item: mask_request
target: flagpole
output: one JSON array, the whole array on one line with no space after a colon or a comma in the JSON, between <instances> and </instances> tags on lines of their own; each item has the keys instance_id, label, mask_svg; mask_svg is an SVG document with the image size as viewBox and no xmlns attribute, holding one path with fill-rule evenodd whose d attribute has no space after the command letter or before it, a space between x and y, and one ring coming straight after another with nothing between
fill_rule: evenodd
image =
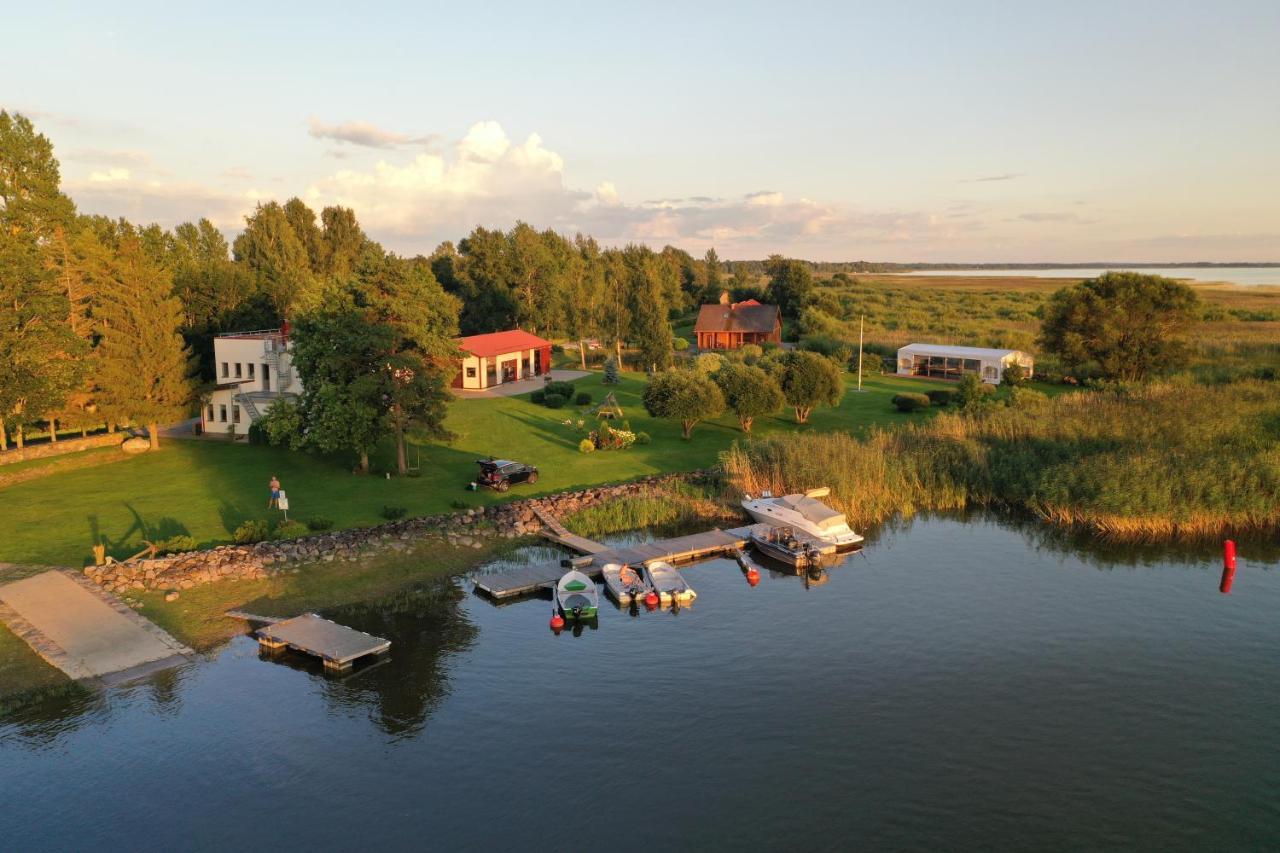
<instances>
[{"instance_id":1,"label":"flagpole","mask_svg":"<svg viewBox=\"0 0 1280 853\"><path fill-rule=\"evenodd\" d=\"M857 391L862 392L863 363L863 333L864 315L860 315L859 340L858 384Z\"/></svg>"}]
</instances>

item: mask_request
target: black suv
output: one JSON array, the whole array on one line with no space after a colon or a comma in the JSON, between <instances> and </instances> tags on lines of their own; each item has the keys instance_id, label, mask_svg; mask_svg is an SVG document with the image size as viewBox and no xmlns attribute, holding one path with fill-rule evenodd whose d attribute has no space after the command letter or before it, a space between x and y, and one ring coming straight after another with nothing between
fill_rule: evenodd
<instances>
[{"instance_id":1,"label":"black suv","mask_svg":"<svg viewBox=\"0 0 1280 853\"><path fill-rule=\"evenodd\" d=\"M500 492L504 492L508 490L511 484L525 482L532 484L537 482L538 476L538 471L537 467L514 461L489 459L491 460L476 460L481 469L478 478L474 485L488 487Z\"/></svg>"}]
</instances>

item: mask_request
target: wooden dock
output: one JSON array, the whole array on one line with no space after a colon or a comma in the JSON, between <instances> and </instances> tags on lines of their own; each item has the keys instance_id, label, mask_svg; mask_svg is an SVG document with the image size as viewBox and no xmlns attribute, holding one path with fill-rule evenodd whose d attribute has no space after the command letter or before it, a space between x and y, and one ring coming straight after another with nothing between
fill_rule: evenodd
<instances>
[{"instance_id":1,"label":"wooden dock","mask_svg":"<svg viewBox=\"0 0 1280 853\"><path fill-rule=\"evenodd\" d=\"M604 552L609 550L605 545L585 538L571 532L554 516L539 507L535 506L533 512L542 524L540 535L544 538L583 554L589 555Z\"/></svg>"},{"instance_id":2,"label":"wooden dock","mask_svg":"<svg viewBox=\"0 0 1280 853\"><path fill-rule=\"evenodd\" d=\"M385 653L391 646L391 641L340 625L313 613L306 614L274 623L256 631L261 648L271 650L288 648L321 658L327 671L346 671L358 658Z\"/></svg>"},{"instance_id":3,"label":"wooden dock","mask_svg":"<svg viewBox=\"0 0 1280 853\"><path fill-rule=\"evenodd\" d=\"M728 530L713 529L705 532L614 549L593 542L600 550L589 552L591 563L576 569L597 580L606 563L638 565L657 560L677 564L732 553L745 545L749 538L749 527ZM567 570L561 562L557 561L478 575L473 579L476 589L498 600L539 592L543 589L550 589Z\"/></svg>"}]
</instances>

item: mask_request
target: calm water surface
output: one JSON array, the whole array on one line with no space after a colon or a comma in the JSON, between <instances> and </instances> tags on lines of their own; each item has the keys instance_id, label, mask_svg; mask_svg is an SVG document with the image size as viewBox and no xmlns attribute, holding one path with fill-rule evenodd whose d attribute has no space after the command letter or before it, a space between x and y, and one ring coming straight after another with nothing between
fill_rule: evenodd
<instances>
[{"instance_id":1,"label":"calm water surface","mask_svg":"<svg viewBox=\"0 0 1280 853\"><path fill-rule=\"evenodd\" d=\"M678 614L603 610L596 630L554 636L548 631L549 602L536 599L497 608L453 581L379 605L328 614L394 641L390 661L336 681L306 664L262 661L252 640L241 637L199 662L80 704L52 704L0 722L0 846L9 850L76 849L691 849L1010 848L1275 849L1280 841L1280 561L1245 560L1231 596L1220 596L1215 549L1159 553L1119 549L1080 550L1038 531L990 521L934 518L884 532L812 589L797 578L768 574L754 590L731 561L711 561L685 570L700 598Z\"/></svg>"},{"instance_id":2,"label":"calm water surface","mask_svg":"<svg viewBox=\"0 0 1280 853\"><path fill-rule=\"evenodd\" d=\"M1280 267L1243 267L1187 268L1174 267L1170 268L1139 268L1137 272L1200 282L1225 282L1243 285L1280 285ZM911 272L911 276L958 276L1025 277L1068 278L1078 279L1096 277L1111 269L1120 270L1124 267L1109 268L1075 268L1020 270L931 270Z\"/></svg>"}]
</instances>

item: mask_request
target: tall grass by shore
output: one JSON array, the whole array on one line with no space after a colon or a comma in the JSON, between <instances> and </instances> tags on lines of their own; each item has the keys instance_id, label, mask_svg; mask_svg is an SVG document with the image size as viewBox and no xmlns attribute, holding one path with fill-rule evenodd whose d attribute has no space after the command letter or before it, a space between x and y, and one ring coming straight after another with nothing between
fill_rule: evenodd
<instances>
[{"instance_id":1,"label":"tall grass by shore","mask_svg":"<svg viewBox=\"0 0 1280 853\"><path fill-rule=\"evenodd\" d=\"M735 446L722 455L727 477L735 492L792 492L823 485L832 487L832 501L857 525L868 525L898 514L979 506L1001 506L1026 511L1050 523L1118 539L1154 540L1280 531L1280 384L1252 380L1211 387L1173 380L1130 390L1071 393L1020 408L999 407L983 414L945 413L930 421L893 431L875 431L862 441L843 433L777 435Z\"/></svg>"},{"instance_id":2,"label":"tall grass by shore","mask_svg":"<svg viewBox=\"0 0 1280 853\"><path fill-rule=\"evenodd\" d=\"M664 485L647 494L631 496L589 507L567 516L564 521L567 527L579 534L588 537L601 537L611 534L645 528L671 526L699 521L717 522L738 519L741 515L716 498L715 490L709 487L676 482Z\"/></svg>"}]
</instances>

